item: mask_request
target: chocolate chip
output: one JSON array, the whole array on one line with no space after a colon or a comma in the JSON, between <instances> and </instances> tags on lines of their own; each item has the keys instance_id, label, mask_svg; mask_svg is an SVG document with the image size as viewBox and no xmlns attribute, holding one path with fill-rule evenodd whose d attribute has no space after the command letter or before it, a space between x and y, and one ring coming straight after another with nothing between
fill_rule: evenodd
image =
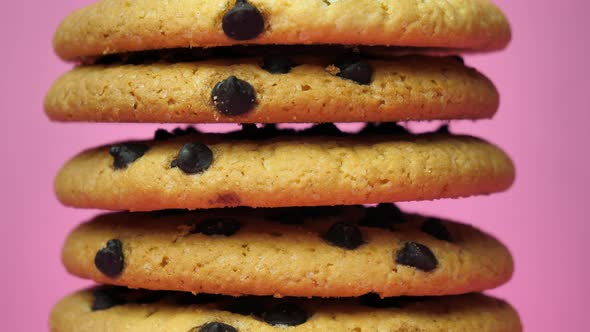
<instances>
[{"instance_id":1,"label":"chocolate chip","mask_svg":"<svg viewBox=\"0 0 590 332\"><path fill-rule=\"evenodd\" d=\"M370 227L386 229L391 229L393 225L399 224L405 222L403 215L401 211L395 204L389 203L381 203L375 207L367 209L365 217L358 222L360 226Z\"/></svg>"},{"instance_id":2,"label":"chocolate chip","mask_svg":"<svg viewBox=\"0 0 590 332\"><path fill-rule=\"evenodd\" d=\"M230 38L237 40L248 40L256 38L264 29L264 19L261 13L257 8L250 4L245 0L237 0L233 8L226 12L222 19L222 27L225 34Z\"/></svg>"},{"instance_id":3,"label":"chocolate chip","mask_svg":"<svg viewBox=\"0 0 590 332\"><path fill-rule=\"evenodd\" d=\"M258 126L257 128L256 124L249 123L247 124L240 124L241 126L241 130L237 132L240 132L244 134L255 134L258 130Z\"/></svg>"},{"instance_id":4,"label":"chocolate chip","mask_svg":"<svg viewBox=\"0 0 590 332\"><path fill-rule=\"evenodd\" d=\"M188 126L184 129L183 129L180 127L173 129L172 134L174 136L183 136L195 133L199 133L199 131L193 127L192 126Z\"/></svg>"},{"instance_id":5,"label":"chocolate chip","mask_svg":"<svg viewBox=\"0 0 590 332\"><path fill-rule=\"evenodd\" d=\"M386 122L384 123L367 123L363 129L358 133L368 135L381 135L402 134L406 134L410 132L404 127L394 122Z\"/></svg>"},{"instance_id":6,"label":"chocolate chip","mask_svg":"<svg viewBox=\"0 0 590 332\"><path fill-rule=\"evenodd\" d=\"M311 127L303 131L303 134L308 135L313 135L334 136L341 136L344 134L343 133L335 124L331 123L322 123L320 124L314 125Z\"/></svg>"},{"instance_id":7,"label":"chocolate chip","mask_svg":"<svg viewBox=\"0 0 590 332\"><path fill-rule=\"evenodd\" d=\"M448 134L450 133L450 129L449 124L443 124L445 125L441 125L435 132L435 133L440 134Z\"/></svg>"},{"instance_id":8,"label":"chocolate chip","mask_svg":"<svg viewBox=\"0 0 590 332\"><path fill-rule=\"evenodd\" d=\"M193 329L188 332L194 332L192 331L199 332L238 332L238 330L230 325L224 323L218 322L210 322L203 325L198 329L199 330Z\"/></svg>"},{"instance_id":9,"label":"chocolate chip","mask_svg":"<svg viewBox=\"0 0 590 332\"><path fill-rule=\"evenodd\" d=\"M105 310L115 306L122 305L127 302L117 294L116 289L118 288L103 287L105 288L99 288L94 291L94 301L91 307L92 311Z\"/></svg>"},{"instance_id":10,"label":"chocolate chip","mask_svg":"<svg viewBox=\"0 0 590 332\"><path fill-rule=\"evenodd\" d=\"M437 259L429 248L421 244L413 242L406 242L404 246L397 254L396 263L409 266L414 267L420 270L428 272L433 270L437 267L438 263Z\"/></svg>"},{"instance_id":11,"label":"chocolate chip","mask_svg":"<svg viewBox=\"0 0 590 332\"><path fill-rule=\"evenodd\" d=\"M217 83L212 90L211 98L217 110L224 115L231 116L235 116L244 114L250 111L254 105L256 98L256 94L254 89L248 82L241 80L234 76L229 76L228 78Z\"/></svg>"},{"instance_id":12,"label":"chocolate chip","mask_svg":"<svg viewBox=\"0 0 590 332\"><path fill-rule=\"evenodd\" d=\"M142 157L149 148L147 145L139 143L123 143L111 146L109 151L110 155L114 157L113 167L116 169L122 169L126 168L129 164Z\"/></svg>"},{"instance_id":13,"label":"chocolate chip","mask_svg":"<svg viewBox=\"0 0 590 332\"><path fill-rule=\"evenodd\" d=\"M162 141L167 140L174 137L174 135L166 130L164 129L157 129L154 135L154 140L158 141Z\"/></svg>"},{"instance_id":14,"label":"chocolate chip","mask_svg":"<svg viewBox=\"0 0 590 332\"><path fill-rule=\"evenodd\" d=\"M112 239L106 242L106 246L98 251L95 256L95 265L99 271L100 271L105 275L112 278L116 277L122 273L124 266L124 258L122 250L122 244L120 240L116 239Z\"/></svg>"},{"instance_id":15,"label":"chocolate chip","mask_svg":"<svg viewBox=\"0 0 590 332\"><path fill-rule=\"evenodd\" d=\"M263 315L264 311L264 306L254 297L241 297L236 299L236 301L223 309L232 313L239 314L245 316L249 316L253 315L259 317Z\"/></svg>"},{"instance_id":16,"label":"chocolate chip","mask_svg":"<svg viewBox=\"0 0 590 332\"><path fill-rule=\"evenodd\" d=\"M263 314L263 318L266 323L273 325L281 325L294 326L302 324L306 322L308 318L307 312L299 306L293 303L289 302L284 302L274 306Z\"/></svg>"},{"instance_id":17,"label":"chocolate chip","mask_svg":"<svg viewBox=\"0 0 590 332\"><path fill-rule=\"evenodd\" d=\"M255 134L251 136L247 136L246 138L262 139L267 139L275 137L285 133L292 132L294 132L292 130L288 129L278 129L276 125L277 124L264 124L262 127L258 128Z\"/></svg>"},{"instance_id":18,"label":"chocolate chip","mask_svg":"<svg viewBox=\"0 0 590 332\"><path fill-rule=\"evenodd\" d=\"M337 76L354 81L360 84L365 85L370 84L372 80L373 70L372 66L358 54L350 53L351 54L346 54L340 57L335 61L334 65L341 70L337 73Z\"/></svg>"},{"instance_id":19,"label":"chocolate chip","mask_svg":"<svg viewBox=\"0 0 590 332\"><path fill-rule=\"evenodd\" d=\"M237 220L230 218L215 218L211 219L207 219L196 225L192 233L201 233L208 236L215 235L219 235L230 236L234 234L241 228L241 224Z\"/></svg>"},{"instance_id":20,"label":"chocolate chip","mask_svg":"<svg viewBox=\"0 0 590 332\"><path fill-rule=\"evenodd\" d=\"M386 298L382 298L377 294L373 293L369 293L360 297L359 300L361 304L369 307L376 308L400 308L402 305L398 298L392 297Z\"/></svg>"},{"instance_id":21,"label":"chocolate chip","mask_svg":"<svg viewBox=\"0 0 590 332\"><path fill-rule=\"evenodd\" d=\"M196 174L208 169L212 163L213 159L213 153L207 145L199 143L186 143L180 150L176 158L171 162L171 167L177 167L188 174Z\"/></svg>"},{"instance_id":22,"label":"chocolate chip","mask_svg":"<svg viewBox=\"0 0 590 332\"><path fill-rule=\"evenodd\" d=\"M187 134L194 134L199 133L199 130L192 126L187 126L184 131Z\"/></svg>"},{"instance_id":23,"label":"chocolate chip","mask_svg":"<svg viewBox=\"0 0 590 332\"><path fill-rule=\"evenodd\" d=\"M297 64L290 58L286 56L276 55L271 55L264 57L263 62L262 68L269 72L273 74L282 74L289 73Z\"/></svg>"},{"instance_id":24,"label":"chocolate chip","mask_svg":"<svg viewBox=\"0 0 590 332\"><path fill-rule=\"evenodd\" d=\"M187 135L187 132L183 129L180 127L178 127L173 129L172 134L175 136L182 136Z\"/></svg>"},{"instance_id":25,"label":"chocolate chip","mask_svg":"<svg viewBox=\"0 0 590 332\"><path fill-rule=\"evenodd\" d=\"M342 248L351 250L355 249L364 243L363 240L362 234L358 227L354 225L342 222L339 222L332 225L328 231L324 236L324 239L331 244Z\"/></svg>"},{"instance_id":26,"label":"chocolate chip","mask_svg":"<svg viewBox=\"0 0 590 332\"><path fill-rule=\"evenodd\" d=\"M440 219L434 218L427 218L421 226L421 230L425 233L430 235L440 240L451 242L451 237L449 231L441 221Z\"/></svg>"}]
</instances>

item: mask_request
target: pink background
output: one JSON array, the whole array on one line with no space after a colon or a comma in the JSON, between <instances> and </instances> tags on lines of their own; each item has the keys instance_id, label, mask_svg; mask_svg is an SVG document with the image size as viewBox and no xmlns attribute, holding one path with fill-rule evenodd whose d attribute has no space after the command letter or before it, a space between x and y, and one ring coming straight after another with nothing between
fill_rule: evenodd
<instances>
[{"instance_id":1,"label":"pink background","mask_svg":"<svg viewBox=\"0 0 590 332\"><path fill-rule=\"evenodd\" d=\"M522 1L497 0L513 23L514 40L506 52L466 57L466 61L491 77L502 93L501 109L494 121L462 122L453 126L453 130L477 134L490 139L507 150L516 162L518 172L516 184L509 192L488 197L405 204L410 209L438 214L478 225L500 237L513 251L517 266L516 273L511 283L491 292L510 300L520 311L527 331L590 331L590 321L584 306L589 304L589 261L584 244L590 235L583 204L587 204L590 167L587 147L590 94L588 56L589 2L581 0L556 1L552 0ZM13 1L3 0L0 6L1 61L0 84L0 108L4 125L0 131L2 148L0 203L2 207L0 265L2 331L46 331L49 308L61 296L88 283L67 275L60 263L59 254L64 237L73 226L95 212L62 208L52 194L52 178L63 162L81 149L111 140L151 135L156 125L60 124L49 123L42 112L42 99L52 80L72 66L61 62L53 55L50 42L53 31L63 16L90 0Z\"/></svg>"}]
</instances>

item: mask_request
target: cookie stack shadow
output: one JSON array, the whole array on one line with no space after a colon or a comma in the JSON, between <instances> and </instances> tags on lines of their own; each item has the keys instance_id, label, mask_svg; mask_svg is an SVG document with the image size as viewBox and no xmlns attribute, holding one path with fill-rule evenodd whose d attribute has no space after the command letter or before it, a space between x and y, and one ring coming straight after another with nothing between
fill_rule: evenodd
<instances>
[{"instance_id":1,"label":"cookie stack shadow","mask_svg":"<svg viewBox=\"0 0 590 332\"><path fill-rule=\"evenodd\" d=\"M49 323L51 332L122 331L223 332L246 331L391 331L518 332L522 329L517 313L504 301L478 293L505 284L513 273L513 260L505 245L483 231L458 222L403 212L392 202L458 198L507 190L514 180L514 167L509 157L498 147L474 137L449 133L448 125L429 133L413 133L396 122L406 121L492 118L498 107L499 96L492 82L452 54L463 50L480 52L502 49L510 39L510 28L501 11L486 0L455 0L420 3L400 0L372 1L306 1L291 3L269 0L233 1L175 0L164 3L151 0L103 0L68 15L53 38L56 52L64 60L78 62L75 68L55 81L45 100L45 112L53 121L185 123L174 131L158 130L152 139L114 143L83 151L65 164L54 181L57 198L67 206L118 211L100 215L78 226L66 239L61 259L69 273L101 284L65 297L53 308ZM240 130L222 133L202 132L209 123L242 123ZM342 131L334 122L364 122L357 132ZM308 129L294 129L285 123L313 123Z\"/></svg>"}]
</instances>

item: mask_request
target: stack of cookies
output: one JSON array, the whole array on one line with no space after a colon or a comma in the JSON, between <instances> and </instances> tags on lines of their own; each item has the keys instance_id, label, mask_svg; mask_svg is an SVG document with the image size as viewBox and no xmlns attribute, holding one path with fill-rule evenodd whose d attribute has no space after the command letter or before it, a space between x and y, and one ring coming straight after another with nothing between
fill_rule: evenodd
<instances>
[{"instance_id":1,"label":"stack of cookies","mask_svg":"<svg viewBox=\"0 0 590 332\"><path fill-rule=\"evenodd\" d=\"M456 222L401 212L392 202L464 197L503 191L513 183L514 165L503 151L482 139L450 133L447 125L431 133L413 133L395 122L418 120L480 119L492 117L498 108L498 93L491 82L456 56L448 56L450 50L487 51L503 48L511 37L505 16L488 0L306 0L294 2L271 0L104 0L69 15L59 27L54 42L59 57L79 64L55 82L44 102L49 118L56 121L185 123L174 131L157 130L153 139L119 142L84 151L65 164L54 184L59 201L71 207L126 211L100 215L76 228L65 241L62 260L70 273L102 284L66 297L55 306L50 319L51 332L122 331L223 332L248 331L390 331L521 332L517 313L506 302L477 293L507 283L514 269L510 253L499 241L478 229ZM208 126L192 127L196 123L242 123L241 130L211 134ZM344 132L333 122L363 122L361 130ZM283 123L312 123L311 127L295 129Z\"/></svg>"}]
</instances>

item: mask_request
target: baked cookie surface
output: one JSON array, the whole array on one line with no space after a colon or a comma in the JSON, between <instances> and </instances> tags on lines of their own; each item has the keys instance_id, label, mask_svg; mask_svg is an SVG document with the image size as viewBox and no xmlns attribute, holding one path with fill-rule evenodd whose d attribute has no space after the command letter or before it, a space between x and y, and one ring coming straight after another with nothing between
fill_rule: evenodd
<instances>
[{"instance_id":1,"label":"baked cookie surface","mask_svg":"<svg viewBox=\"0 0 590 332\"><path fill-rule=\"evenodd\" d=\"M406 0L351 0L329 1L305 0L291 2L268 0L211 1L199 0L168 0L165 5L155 0L103 0L72 13L62 22L54 37L54 47L60 57L71 60L82 57L141 50L186 47L206 47L243 44L330 44L438 47L487 51L504 48L511 38L510 28L506 18L498 8L488 0L438 0L428 1Z\"/></svg>"},{"instance_id":2,"label":"baked cookie surface","mask_svg":"<svg viewBox=\"0 0 590 332\"><path fill-rule=\"evenodd\" d=\"M49 323L51 332L100 332L107 331L136 332L155 331L184 332L219 332L314 331L386 331L399 332L412 331L435 332L451 331L458 332L521 332L522 328L518 315L506 302L480 294L432 298L392 298L380 300L374 298L330 300L310 299L274 299L250 297L242 298L215 297L202 294L198 295L110 289L104 287L77 292L64 298L53 308Z\"/></svg>"},{"instance_id":3,"label":"baked cookie surface","mask_svg":"<svg viewBox=\"0 0 590 332\"><path fill-rule=\"evenodd\" d=\"M513 271L512 258L506 247L492 237L467 225L402 213L392 205L382 204L373 208L358 206L267 209L220 209L192 211L161 211L146 213L122 213L101 215L75 229L66 240L62 257L69 273L101 283L148 289L214 293L230 295L259 295L311 297L346 297L374 293L384 296L409 295L413 296L461 294L494 288L508 281Z\"/></svg>"},{"instance_id":4,"label":"baked cookie surface","mask_svg":"<svg viewBox=\"0 0 590 332\"><path fill-rule=\"evenodd\" d=\"M116 210L146 211L174 208L207 208L236 206L267 207L362 204L460 197L497 192L507 189L514 181L514 167L508 156L495 146L477 138L439 133L414 135L405 133L395 134L385 126L368 126L359 134L341 134L334 125L320 125L303 132L289 134L281 130L267 129L256 129L226 134L192 134L174 137L158 137L162 140L126 142L84 151L65 164L55 179L55 189L58 199L67 206Z\"/></svg>"},{"instance_id":5,"label":"baked cookie surface","mask_svg":"<svg viewBox=\"0 0 590 332\"><path fill-rule=\"evenodd\" d=\"M57 121L146 122L193 123L217 122L250 123L303 122L375 122L417 120L491 118L498 108L499 98L496 88L485 76L466 66L456 57L401 56L390 59L369 59L356 54L343 54L339 56L286 56L282 55L169 63L154 61L151 54L127 56L127 64L81 66L65 74L54 83L45 100L45 110L50 119ZM242 97L241 103L223 106L218 102ZM223 94L223 88L232 90Z\"/></svg>"}]
</instances>

